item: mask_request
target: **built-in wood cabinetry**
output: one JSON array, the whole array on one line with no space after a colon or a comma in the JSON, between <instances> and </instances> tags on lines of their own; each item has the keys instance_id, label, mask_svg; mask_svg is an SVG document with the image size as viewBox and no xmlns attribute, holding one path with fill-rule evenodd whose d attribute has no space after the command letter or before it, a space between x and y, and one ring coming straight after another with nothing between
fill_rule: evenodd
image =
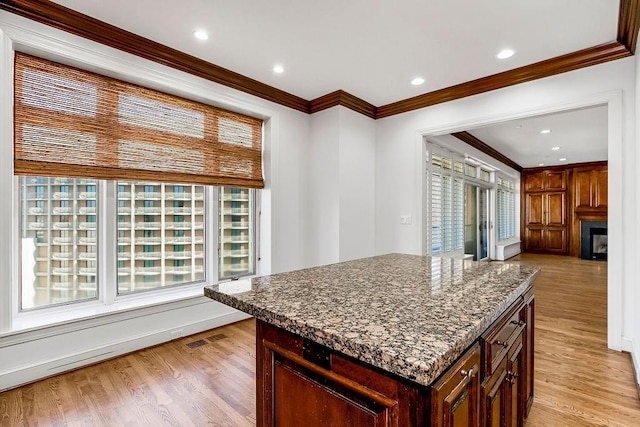
<instances>
[{"instance_id":1,"label":"built-in wood cabinetry","mask_svg":"<svg viewBox=\"0 0 640 427\"><path fill-rule=\"evenodd\" d=\"M567 210L567 191L568 171L552 171L545 170L533 172L523 172L523 179L525 207L524 234L524 251L541 251L562 254L566 254L568 241Z\"/></svg>"},{"instance_id":2,"label":"built-in wood cabinetry","mask_svg":"<svg viewBox=\"0 0 640 427\"><path fill-rule=\"evenodd\" d=\"M431 392L431 427L466 426L479 426L480 418L479 406L480 398L480 370L481 354L479 345L475 344L472 348L455 363L434 385Z\"/></svg>"},{"instance_id":3,"label":"built-in wood cabinetry","mask_svg":"<svg viewBox=\"0 0 640 427\"><path fill-rule=\"evenodd\" d=\"M522 421L528 413L529 403L529 398L533 399L533 384L529 375L533 373L533 367L529 370L527 363L533 363L533 343L532 339L533 325L528 326L527 321L529 307L533 304L533 293L528 297L524 296L523 303L514 306L494 324L482 338L484 364L481 389L481 415L484 426L494 426L517 427L522 425Z\"/></svg>"},{"instance_id":4,"label":"built-in wood cabinetry","mask_svg":"<svg viewBox=\"0 0 640 427\"><path fill-rule=\"evenodd\" d=\"M608 181L607 162L580 163L563 167L523 169L522 174L522 229L523 251L562 254L580 256L580 220L599 220L606 221L608 192Z\"/></svg>"},{"instance_id":5,"label":"built-in wood cabinetry","mask_svg":"<svg viewBox=\"0 0 640 427\"><path fill-rule=\"evenodd\" d=\"M608 175L607 164L596 166L588 166L578 167L574 169L574 207L576 212L603 212L606 214L607 209L608 189Z\"/></svg>"}]
</instances>

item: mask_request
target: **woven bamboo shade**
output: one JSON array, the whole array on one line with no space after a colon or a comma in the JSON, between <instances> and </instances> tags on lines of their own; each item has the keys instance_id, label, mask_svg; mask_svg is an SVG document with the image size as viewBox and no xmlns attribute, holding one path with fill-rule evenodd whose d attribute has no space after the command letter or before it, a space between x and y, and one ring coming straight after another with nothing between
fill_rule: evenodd
<instances>
[{"instance_id":1,"label":"woven bamboo shade","mask_svg":"<svg viewBox=\"0 0 640 427\"><path fill-rule=\"evenodd\" d=\"M108 179L146 180L259 188L263 187L261 163L261 120L220 109L210 106L21 53L15 53L15 122L14 165L15 173L23 175L84 177Z\"/></svg>"}]
</instances>

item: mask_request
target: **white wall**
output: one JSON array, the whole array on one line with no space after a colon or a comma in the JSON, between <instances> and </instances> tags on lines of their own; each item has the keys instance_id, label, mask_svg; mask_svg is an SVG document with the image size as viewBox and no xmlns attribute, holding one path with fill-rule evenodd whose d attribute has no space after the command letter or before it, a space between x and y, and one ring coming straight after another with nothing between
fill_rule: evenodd
<instances>
[{"instance_id":1,"label":"white wall","mask_svg":"<svg viewBox=\"0 0 640 427\"><path fill-rule=\"evenodd\" d=\"M636 380L636 384L640 384L640 314L635 314L632 337L632 346L631 350L632 360L635 368ZM638 280L636 281L631 299L635 308L637 313L637 308L640 307L640 288ZM640 57L636 53L635 60L635 78L636 88L640 87ZM634 255L635 275L636 278L640 277L640 250ZM635 145L637 148L640 143L640 126L636 121ZM634 180L638 192L640 192L640 173L635 171L636 175ZM636 117L640 109L640 96L636 95L635 102ZM636 195L636 212L640 213L640 195ZM636 148L636 156L635 165L640 164L640 149ZM640 235L640 231L636 230L636 240Z\"/></svg>"},{"instance_id":2,"label":"white wall","mask_svg":"<svg viewBox=\"0 0 640 427\"><path fill-rule=\"evenodd\" d=\"M340 127L339 108L334 107L317 113L311 116L310 145L307 154L304 177L306 206L304 243L307 266L321 265L339 262L340 240L340 164L339 160L340 150Z\"/></svg>"},{"instance_id":3,"label":"white wall","mask_svg":"<svg viewBox=\"0 0 640 427\"><path fill-rule=\"evenodd\" d=\"M310 116L255 97L65 33L0 10L0 95L2 99L0 111L0 158L6 167L0 168L0 193L6 201L13 199L12 166L12 94L7 89L12 83L11 67L12 49L57 58L71 63L88 64L92 70L116 76L157 89L265 118L265 189L262 193L261 242L261 260L258 264L258 271L263 274L301 268L304 251L302 237L302 200L305 190L301 188L300 176L306 157L305 152L310 129ZM6 331L12 315L3 304L0 316L0 390L169 340L172 332L187 335L244 318L244 314L202 296L201 289L182 299L136 310L99 316L76 322L67 322L48 328L18 332ZM15 298L12 283L16 278L16 264L9 225L14 212L10 202L0 205L0 213L5 225L0 231L0 303Z\"/></svg>"},{"instance_id":4,"label":"white wall","mask_svg":"<svg viewBox=\"0 0 640 427\"><path fill-rule=\"evenodd\" d=\"M636 214L637 183L634 172L638 165L635 155L635 58L627 58L426 108L379 120L376 129L376 252L380 254L390 252L421 253L422 184L421 143L423 134L439 134L468 129L481 125L584 106L609 103L609 259L608 263L609 307L609 347L616 349L630 349L634 320L632 293L636 283L637 247L635 238L639 225ZM408 214L419 219L409 226L399 225L399 216Z\"/></svg>"},{"instance_id":5,"label":"white wall","mask_svg":"<svg viewBox=\"0 0 640 427\"><path fill-rule=\"evenodd\" d=\"M305 240L303 246L307 255L306 262L307 266L320 265L370 256L375 253L375 189L375 121L344 107L338 106L311 115L311 127L310 144L304 177L306 184L306 193Z\"/></svg>"},{"instance_id":6,"label":"white wall","mask_svg":"<svg viewBox=\"0 0 640 427\"><path fill-rule=\"evenodd\" d=\"M375 121L344 107L338 107L340 114L340 151L339 155L340 171L340 261L344 261L376 255L375 254Z\"/></svg>"}]
</instances>

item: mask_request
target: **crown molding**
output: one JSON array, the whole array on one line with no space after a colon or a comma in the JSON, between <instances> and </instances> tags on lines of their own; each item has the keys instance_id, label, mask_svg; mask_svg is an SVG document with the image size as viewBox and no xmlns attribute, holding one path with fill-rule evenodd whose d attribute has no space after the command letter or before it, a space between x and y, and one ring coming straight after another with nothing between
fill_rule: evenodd
<instances>
[{"instance_id":1,"label":"crown molding","mask_svg":"<svg viewBox=\"0 0 640 427\"><path fill-rule=\"evenodd\" d=\"M340 105L362 114L370 118L374 119L376 118L377 108L373 105L342 90L337 90L337 91L330 93L310 101L309 113L311 114L336 106Z\"/></svg>"},{"instance_id":2,"label":"crown molding","mask_svg":"<svg viewBox=\"0 0 640 427\"><path fill-rule=\"evenodd\" d=\"M620 3L617 41L624 45L631 54L635 54L637 44L638 34L640 27L640 0L621 0Z\"/></svg>"},{"instance_id":3,"label":"crown molding","mask_svg":"<svg viewBox=\"0 0 640 427\"><path fill-rule=\"evenodd\" d=\"M603 44L521 67L377 107L342 90L338 90L310 101L229 70L119 28L47 0L0 0L0 9L7 11L70 33L205 79L305 113L312 114L338 105L343 106L373 119L379 119L478 94L631 56L635 51L640 23L640 0L620 0L617 41ZM460 132L455 135L460 139L519 171L521 167L484 143L466 132Z\"/></svg>"},{"instance_id":4,"label":"crown molding","mask_svg":"<svg viewBox=\"0 0 640 427\"><path fill-rule=\"evenodd\" d=\"M309 113L309 101L271 86L161 44L122 29L65 7L53 2L44 0L0 0L0 8L7 11L70 33L108 46L170 67L256 96L302 112Z\"/></svg>"},{"instance_id":5,"label":"crown molding","mask_svg":"<svg viewBox=\"0 0 640 427\"><path fill-rule=\"evenodd\" d=\"M604 44L560 56L478 79L424 94L414 97L378 107L376 118L378 119L474 95L558 74L590 66L631 56L630 51L623 45L617 41Z\"/></svg>"},{"instance_id":6,"label":"crown molding","mask_svg":"<svg viewBox=\"0 0 640 427\"><path fill-rule=\"evenodd\" d=\"M510 167L522 173L523 167L518 164L501 153L491 147L470 133L466 131L458 132L451 133L451 135L486 154L500 161Z\"/></svg>"}]
</instances>

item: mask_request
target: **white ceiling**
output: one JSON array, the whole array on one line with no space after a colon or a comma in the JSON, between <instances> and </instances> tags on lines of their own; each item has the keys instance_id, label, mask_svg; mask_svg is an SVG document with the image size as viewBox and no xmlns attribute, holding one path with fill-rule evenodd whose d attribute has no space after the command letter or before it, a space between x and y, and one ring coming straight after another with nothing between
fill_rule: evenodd
<instances>
[{"instance_id":1,"label":"white ceiling","mask_svg":"<svg viewBox=\"0 0 640 427\"><path fill-rule=\"evenodd\" d=\"M134 0L55 0L57 3L309 100L341 89L378 106L596 45L616 40L619 0L455 0L269 0ZM514 49L517 53L508 60L496 60L497 52L506 47ZM199 41L193 37L194 29L206 29L210 34L209 41ZM423 76L426 80L424 85L416 87L409 85L414 76ZM282 75L273 74L272 67L279 62L286 68Z\"/></svg>"},{"instance_id":2,"label":"white ceiling","mask_svg":"<svg viewBox=\"0 0 640 427\"><path fill-rule=\"evenodd\" d=\"M55 2L114 25L309 100L340 89L379 106L611 41L616 40L619 0L456 0L324 0L320 1L302 0L182 0L55 0ZM523 167L563 163L556 158L566 157L568 163L606 159L606 107L520 121L524 127L517 130L511 122L470 132ZM494 56L505 47L516 51L514 57L500 61ZM206 29L211 37L206 41L197 40L192 36L195 29ZM412 86L409 81L417 76L426 78L422 86ZM272 69L276 63L284 65L285 72L277 75ZM554 131L549 135L539 135L539 127L550 127ZM562 146L562 152L550 152L552 145Z\"/></svg>"},{"instance_id":3,"label":"white ceiling","mask_svg":"<svg viewBox=\"0 0 640 427\"><path fill-rule=\"evenodd\" d=\"M523 167L537 167L541 164L548 166L607 160L608 124L608 109L607 105L581 109L511 121L496 125L467 130L471 134ZM552 131L544 135L539 132L545 129ZM552 150L553 147L559 147L559 150Z\"/></svg>"}]
</instances>

